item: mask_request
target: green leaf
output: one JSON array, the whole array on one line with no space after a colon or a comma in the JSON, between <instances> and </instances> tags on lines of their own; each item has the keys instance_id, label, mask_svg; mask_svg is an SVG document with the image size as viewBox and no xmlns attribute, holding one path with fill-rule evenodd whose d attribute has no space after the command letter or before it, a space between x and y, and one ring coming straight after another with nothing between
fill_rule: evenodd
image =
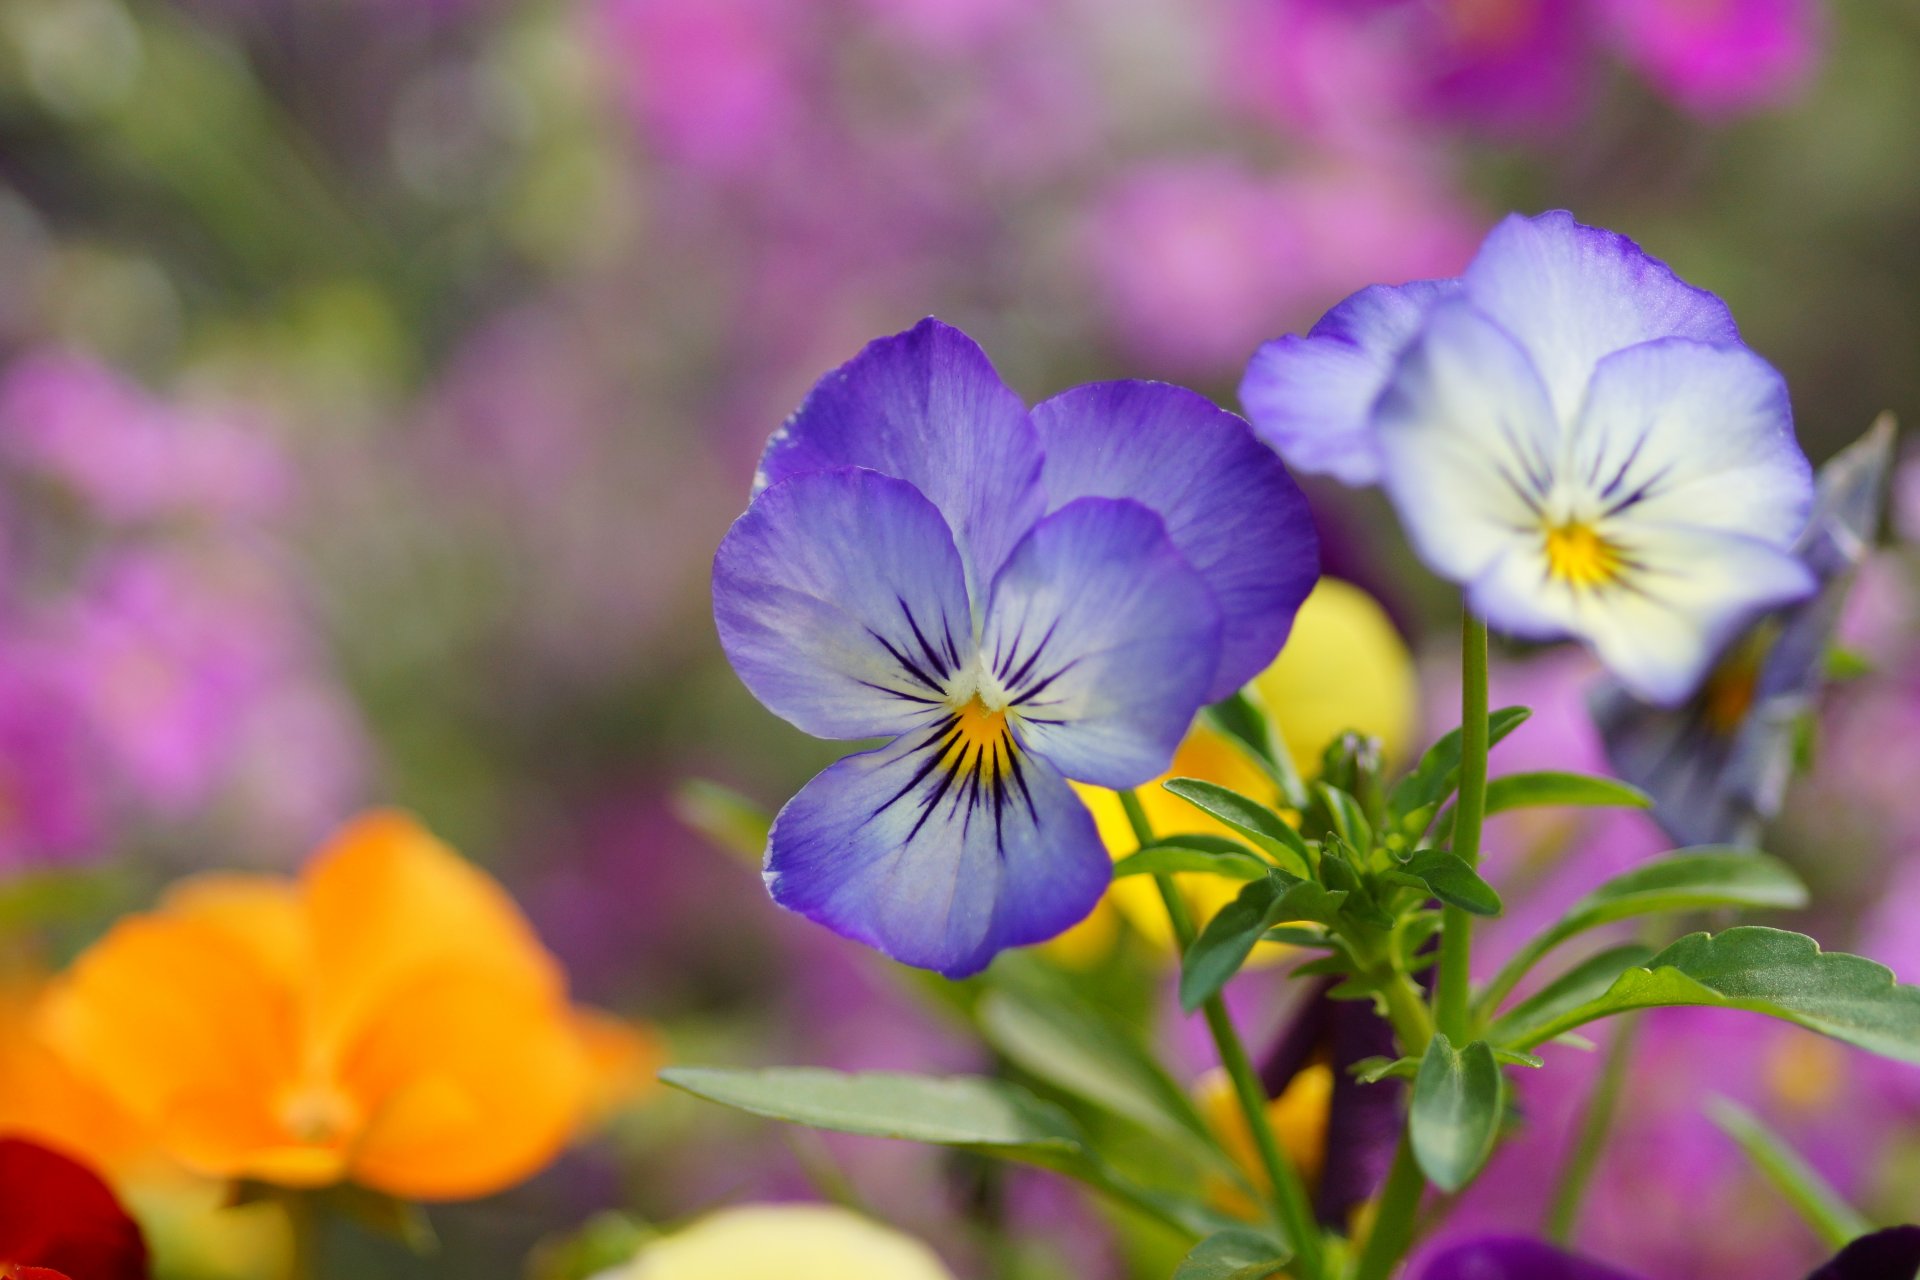
<instances>
[{"instance_id":1,"label":"green leaf","mask_svg":"<svg viewBox=\"0 0 1920 1280\"><path fill-rule=\"evenodd\" d=\"M1035 992L993 991L983 998L976 1012L986 1039L1016 1064L1038 1078L1118 1114L1151 1131L1182 1140L1184 1148L1211 1159L1217 1153L1211 1133L1189 1097L1133 1035L1086 1004Z\"/></svg>"},{"instance_id":2,"label":"green leaf","mask_svg":"<svg viewBox=\"0 0 1920 1280\"><path fill-rule=\"evenodd\" d=\"M1497 916L1502 912L1502 902L1495 890L1458 855L1446 850L1428 849L1415 852L1403 865L1402 870L1421 881L1440 901L1478 915Z\"/></svg>"},{"instance_id":3,"label":"green leaf","mask_svg":"<svg viewBox=\"0 0 1920 1280\"><path fill-rule=\"evenodd\" d=\"M1165 789L1245 834L1281 862L1284 867L1302 878L1309 876L1311 861L1306 844L1300 835L1267 806L1220 785L1200 779L1176 778L1163 783Z\"/></svg>"},{"instance_id":4,"label":"green leaf","mask_svg":"<svg viewBox=\"0 0 1920 1280\"><path fill-rule=\"evenodd\" d=\"M1389 797L1389 806L1396 819L1405 820L1422 810L1432 810L1456 789L1461 753L1461 735L1457 728L1442 737L1425 753L1413 772L1394 787ZM1523 707L1509 707L1493 711L1489 716L1489 745L1497 744L1528 718L1530 711Z\"/></svg>"},{"instance_id":5,"label":"green leaf","mask_svg":"<svg viewBox=\"0 0 1920 1280\"><path fill-rule=\"evenodd\" d=\"M1705 1109L1712 1122L1737 1143L1752 1162L1832 1249L1840 1248L1872 1230L1872 1225L1839 1194L1786 1140L1766 1125L1760 1118L1723 1096L1709 1098Z\"/></svg>"},{"instance_id":6,"label":"green leaf","mask_svg":"<svg viewBox=\"0 0 1920 1280\"><path fill-rule=\"evenodd\" d=\"M1840 646L1833 646L1826 654L1824 678L1831 683L1843 683L1875 673L1875 665L1871 658L1857 651Z\"/></svg>"},{"instance_id":7,"label":"green leaf","mask_svg":"<svg viewBox=\"0 0 1920 1280\"><path fill-rule=\"evenodd\" d=\"M1276 1242L1258 1233L1244 1229L1230 1229L1213 1235L1201 1241L1184 1259L1174 1273L1173 1280L1265 1280L1276 1273L1291 1258L1291 1253Z\"/></svg>"},{"instance_id":8,"label":"green leaf","mask_svg":"<svg viewBox=\"0 0 1920 1280\"><path fill-rule=\"evenodd\" d=\"M1272 871L1265 879L1247 884L1233 902L1217 911L1183 957L1180 992L1183 1005L1190 1013L1219 992L1242 965L1265 931L1277 924L1307 919L1330 924L1337 916L1345 895L1326 891L1319 886Z\"/></svg>"},{"instance_id":9,"label":"green leaf","mask_svg":"<svg viewBox=\"0 0 1920 1280\"><path fill-rule=\"evenodd\" d=\"M691 779L680 783L673 797L674 814L688 826L706 836L722 849L758 865L765 852L773 818L764 808L736 791L704 779Z\"/></svg>"},{"instance_id":10,"label":"green leaf","mask_svg":"<svg viewBox=\"0 0 1920 1280\"><path fill-rule=\"evenodd\" d=\"M1501 1124L1503 1082L1491 1048L1485 1041L1476 1041L1457 1052L1444 1034L1436 1034L1429 1044L1415 1080L1410 1113L1410 1137L1418 1164L1431 1182L1448 1193L1458 1192L1468 1184L1490 1155Z\"/></svg>"},{"instance_id":11,"label":"green leaf","mask_svg":"<svg viewBox=\"0 0 1920 1280\"><path fill-rule=\"evenodd\" d=\"M1262 879L1271 865L1236 844L1226 850L1201 848L1190 842L1191 837L1181 837L1152 843L1119 860L1115 865L1112 873L1115 879L1145 874L1203 873L1243 880Z\"/></svg>"},{"instance_id":12,"label":"green leaf","mask_svg":"<svg viewBox=\"0 0 1920 1280\"><path fill-rule=\"evenodd\" d=\"M1608 923L1644 915L1721 908L1796 908L1806 906L1808 892L1796 874L1784 862L1754 850L1703 848L1684 850L1643 864L1608 881L1575 903L1547 933L1553 945L1578 933Z\"/></svg>"},{"instance_id":13,"label":"green leaf","mask_svg":"<svg viewBox=\"0 0 1920 1280\"><path fill-rule=\"evenodd\" d=\"M1085 1153L1081 1132L1066 1112L1013 1084L984 1077L933 1077L887 1072L848 1073L812 1068L731 1069L679 1067L660 1072L661 1081L680 1090L751 1114L833 1131L979 1150L1048 1164Z\"/></svg>"},{"instance_id":14,"label":"green leaf","mask_svg":"<svg viewBox=\"0 0 1920 1280\"><path fill-rule=\"evenodd\" d=\"M1376 900L1367 882L1341 853L1344 846L1336 837L1330 837L1328 850L1323 852L1320 867L1322 880L1329 889L1346 895L1345 908L1350 915L1383 929L1391 929L1395 922L1393 916L1385 911Z\"/></svg>"},{"instance_id":15,"label":"green leaf","mask_svg":"<svg viewBox=\"0 0 1920 1280\"><path fill-rule=\"evenodd\" d=\"M1739 1008L1785 1020L1890 1058L1920 1064L1920 988L1899 985L1888 968L1857 955L1822 952L1814 939L1796 933L1757 926L1739 926L1714 936L1699 932L1680 939L1647 961L1646 967L1627 969L1601 996L1528 1028L1513 1047L1528 1048L1596 1019L1634 1009L1677 1005Z\"/></svg>"},{"instance_id":16,"label":"green leaf","mask_svg":"<svg viewBox=\"0 0 1920 1280\"><path fill-rule=\"evenodd\" d=\"M1644 791L1617 780L1568 772L1543 771L1508 774L1489 780L1486 797L1486 813L1491 814L1526 808L1562 806L1587 807L1650 808L1653 800Z\"/></svg>"},{"instance_id":17,"label":"green leaf","mask_svg":"<svg viewBox=\"0 0 1920 1280\"><path fill-rule=\"evenodd\" d=\"M1371 851L1373 844L1373 833L1359 802L1348 792L1322 782L1313 783L1313 792L1326 809L1334 831L1352 848L1363 853Z\"/></svg>"},{"instance_id":18,"label":"green leaf","mask_svg":"<svg viewBox=\"0 0 1920 1280\"><path fill-rule=\"evenodd\" d=\"M1652 948L1636 943L1610 948L1586 959L1516 1005L1488 1028L1489 1035L1496 1043L1515 1042L1526 1039L1526 1029L1550 1022L1570 1010L1602 996L1617 978L1628 969L1644 965L1654 953Z\"/></svg>"}]
</instances>

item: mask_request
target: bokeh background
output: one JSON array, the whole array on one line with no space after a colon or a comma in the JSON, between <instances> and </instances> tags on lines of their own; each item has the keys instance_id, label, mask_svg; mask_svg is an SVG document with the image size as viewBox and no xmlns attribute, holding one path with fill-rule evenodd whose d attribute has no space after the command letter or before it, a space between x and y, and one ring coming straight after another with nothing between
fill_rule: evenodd
<instances>
[{"instance_id":1,"label":"bokeh background","mask_svg":"<svg viewBox=\"0 0 1920 1280\"><path fill-rule=\"evenodd\" d=\"M1751 343L1786 372L1807 452L1820 461L1887 407L1920 415L1920 5L1897 0L0 0L0 878L0 926L56 963L185 870L293 866L338 821L369 802L405 805L510 884L586 998L652 1025L677 1058L940 1070L982 1066L979 1049L879 958L779 914L744 863L684 821L686 779L714 778L772 807L832 756L752 703L716 650L706 595L710 552L745 501L756 452L819 374L929 312L969 330L1029 399L1093 378L1148 375L1190 384L1229 406L1246 356L1363 284L1454 273L1501 213L1559 207L1629 234L1729 301ZM914 1149L807 1140L661 1097L530 1185L483 1204L434 1211L443 1249L423 1262L349 1231L344 1275L519 1276L603 1211L662 1222L732 1198L806 1194L809 1170L837 1158L875 1204L940 1245L962 1275L1165 1275L1074 1194L1038 1175L1003 1180ZM1736 1092L1790 1131L1827 1135L1829 1172L1887 1216L1920 1217L1903 1143L1920 1091L1828 1051L1695 1019L1660 1032L1589 1237L1669 1276L1768 1274L1809 1246L1790 1224L1742 1234L1701 1221L1776 1211L1694 1116L1704 1088ZM1909 564L1897 549L1868 566L1848 633L1876 668L1832 700L1812 776L1778 840L1822 891L1828 940L1920 961L1920 721ZM1379 597L1432 673L1448 669L1454 606L1413 564L1377 500L1313 484L1331 570ZM1501 678L1550 711L1523 763L1595 766L1575 656L1507 653ZM1497 831L1520 875L1591 844L1616 861L1659 846L1643 822ZM1920 478L1897 492L1893 529L1920 532ZM1522 1149L1513 1186L1548 1156Z\"/></svg>"}]
</instances>

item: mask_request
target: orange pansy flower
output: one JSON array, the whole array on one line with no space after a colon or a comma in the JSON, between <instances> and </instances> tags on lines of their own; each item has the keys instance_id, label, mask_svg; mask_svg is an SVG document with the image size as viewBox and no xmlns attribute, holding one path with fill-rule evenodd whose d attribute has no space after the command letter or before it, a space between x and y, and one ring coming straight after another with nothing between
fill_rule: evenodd
<instances>
[{"instance_id":1,"label":"orange pansy flower","mask_svg":"<svg viewBox=\"0 0 1920 1280\"><path fill-rule=\"evenodd\" d=\"M309 1188L347 1180L409 1200L464 1199L505 1189L542 1168L605 1103L611 1072L629 1079L648 1052L634 1035L570 1005L563 975L503 888L405 815L383 811L353 822L313 859L296 882L259 875L207 875L182 882L152 913L124 918L58 979L40 1009L42 1034L73 1070L141 1123L164 1152L202 1174Z\"/></svg>"}]
</instances>

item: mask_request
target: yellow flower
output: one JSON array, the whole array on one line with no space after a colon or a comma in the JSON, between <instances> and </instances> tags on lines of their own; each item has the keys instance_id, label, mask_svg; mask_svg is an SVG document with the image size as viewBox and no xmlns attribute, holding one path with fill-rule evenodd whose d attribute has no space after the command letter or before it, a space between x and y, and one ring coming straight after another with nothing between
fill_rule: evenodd
<instances>
[{"instance_id":1,"label":"yellow flower","mask_svg":"<svg viewBox=\"0 0 1920 1280\"><path fill-rule=\"evenodd\" d=\"M208 875L176 885L155 912L126 918L78 959L47 995L39 1017L45 1038L80 1078L145 1129L158 1149L199 1174L312 1188L347 1180L409 1200L459 1199L485 1195L519 1182L546 1165L603 1104L610 1074L631 1075L644 1048L569 1004L562 973L503 889L404 815L378 812L355 821L315 857L296 882L256 875Z\"/></svg>"},{"instance_id":2,"label":"yellow flower","mask_svg":"<svg viewBox=\"0 0 1920 1280\"><path fill-rule=\"evenodd\" d=\"M1278 1097L1267 1104L1268 1119L1286 1157L1309 1183L1317 1180L1322 1170L1334 1080L1331 1067L1318 1061L1303 1068ZM1236 1164L1263 1193L1268 1190L1268 1179L1246 1120L1226 1073L1215 1067L1194 1084L1195 1103ZM1211 1198L1225 1210L1249 1218L1258 1217L1259 1207L1223 1179L1209 1186Z\"/></svg>"},{"instance_id":3,"label":"yellow flower","mask_svg":"<svg viewBox=\"0 0 1920 1280\"><path fill-rule=\"evenodd\" d=\"M1411 655L1381 606L1359 588L1337 579L1323 578L1302 607L1284 651L1250 686L1281 733L1298 770L1307 777L1317 773L1322 748L1338 734L1351 729L1380 739L1388 761L1401 759L1415 732L1418 696ZM1278 807L1282 799L1275 784L1238 744L1203 724L1196 724L1180 747L1168 772L1137 790L1153 831L1160 836L1196 833L1233 836L1232 830L1164 790L1160 784L1170 777L1198 777ZM1107 951L1121 918L1157 947L1171 947L1171 931L1157 888L1148 876L1117 880L1093 915L1049 945L1050 953L1066 964L1092 963ZM1076 785L1115 861L1140 847L1116 792ZM1197 873L1174 877L1198 924L1203 924L1240 892L1240 881ZM1285 948L1263 944L1255 956L1268 959L1285 953Z\"/></svg>"},{"instance_id":4,"label":"yellow flower","mask_svg":"<svg viewBox=\"0 0 1920 1280\"><path fill-rule=\"evenodd\" d=\"M678 1232L645 1245L629 1264L603 1275L600 1280L757 1280L760 1276L782 1280L952 1280L951 1275L927 1245L840 1207L820 1204L745 1205L719 1211Z\"/></svg>"}]
</instances>

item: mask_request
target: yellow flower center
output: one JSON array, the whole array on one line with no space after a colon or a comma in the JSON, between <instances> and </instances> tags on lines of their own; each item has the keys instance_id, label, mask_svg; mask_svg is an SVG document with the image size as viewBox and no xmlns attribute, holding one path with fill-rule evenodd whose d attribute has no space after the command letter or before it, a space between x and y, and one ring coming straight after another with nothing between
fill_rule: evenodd
<instances>
[{"instance_id":1,"label":"yellow flower center","mask_svg":"<svg viewBox=\"0 0 1920 1280\"><path fill-rule=\"evenodd\" d=\"M279 1117L285 1130L300 1142L324 1145L338 1141L358 1124L358 1109L353 1101L336 1088L325 1084L313 1084L293 1089L283 1096L279 1110Z\"/></svg>"},{"instance_id":2,"label":"yellow flower center","mask_svg":"<svg viewBox=\"0 0 1920 1280\"><path fill-rule=\"evenodd\" d=\"M991 709L976 694L955 710L942 763L949 768L961 772L983 774L983 780L990 783L1008 770L1014 747L1008 712L1005 708Z\"/></svg>"},{"instance_id":3,"label":"yellow flower center","mask_svg":"<svg viewBox=\"0 0 1920 1280\"><path fill-rule=\"evenodd\" d=\"M1545 528L1545 553L1550 575L1576 589L1604 586L1618 579L1625 561L1618 547L1604 538L1589 524L1577 520Z\"/></svg>"}]
</instances>

